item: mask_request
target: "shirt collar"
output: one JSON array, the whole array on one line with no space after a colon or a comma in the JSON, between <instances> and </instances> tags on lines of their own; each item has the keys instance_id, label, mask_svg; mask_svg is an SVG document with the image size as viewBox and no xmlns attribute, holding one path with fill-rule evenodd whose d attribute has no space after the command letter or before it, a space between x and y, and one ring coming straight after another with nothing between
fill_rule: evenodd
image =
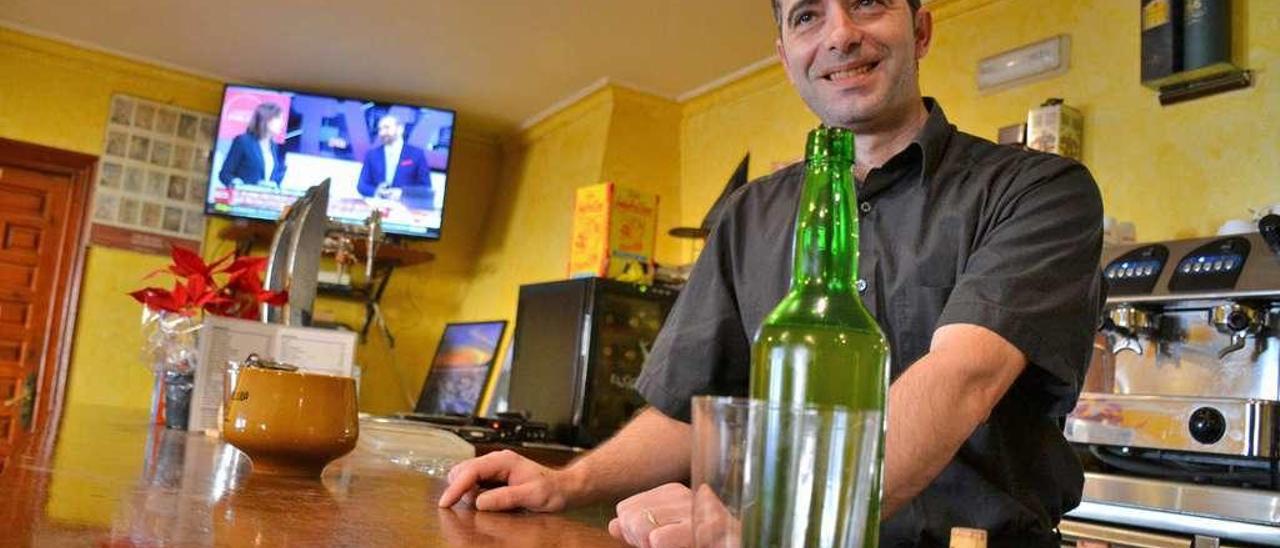
<instances>
[{"instance_id":1,"label":"shirt collar","mask_svg":"<svg viewBox=\"0 0 1280 548\"><path fill-rule=\"evenodd\" d=\"M956 129L947 119L942 108L933 97L925 97L923 101L929 114L924 127L912 143L923 151L922 162L922 178L928 179L936 170L951 136L955 133Z\"/></svg>"},{"instance_id":2,"label":"shirt collar","mask_svg":"<svg viewBox=\"0 0 1280 548\"><path fill-rule=\"evenodd\" d=\"M922 100L928 113L925 124L909 145L878 168L873 169L864 183L857 186L858 199L866 199L883 191L904 178L910 178L922 182L929 180L936 170L941 160L948 142L955 129L947 120L942 108L935 99L927 97Z\"/></svg>"}]
</instances>

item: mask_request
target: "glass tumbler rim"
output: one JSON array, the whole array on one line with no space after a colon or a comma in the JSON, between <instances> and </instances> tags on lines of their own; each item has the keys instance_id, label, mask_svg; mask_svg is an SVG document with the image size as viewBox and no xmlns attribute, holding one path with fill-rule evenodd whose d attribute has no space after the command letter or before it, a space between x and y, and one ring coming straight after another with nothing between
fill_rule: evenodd
<instances>
[{"instance_id":1,"label":"glass tumbler rim","mask_svg":"<svg viewBox=\"0 0 1280 548\"><path fill-rule=\"evenodd\" d=\"M834 404L817 404L806 402L798 402L794 403L778 402L743 396L713 395L707 394L705 395L696 395L691 398L691 409L697 409L701 401L712 407L724 407L767 410L771 412L780 411L789 413L812 414L834 413L843 415L862 413L870 410L853 408L844 405Z\"/></svg>"}]
</instances>

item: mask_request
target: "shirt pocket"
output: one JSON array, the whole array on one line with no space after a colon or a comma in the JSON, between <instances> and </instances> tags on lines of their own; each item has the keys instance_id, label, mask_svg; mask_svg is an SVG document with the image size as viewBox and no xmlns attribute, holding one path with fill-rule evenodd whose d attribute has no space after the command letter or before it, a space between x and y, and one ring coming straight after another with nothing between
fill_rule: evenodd
<instances>
[{"instance_id":1,"label":"shirt pocket","mask_svg":"<svg viewBox=\"0 0 1280 548\"><path fill-rule=\"evenodd\" d=\"M911 364L921 358L928 352L937 323L955 285L934 286L919 285L905 288L894 305L894 321L893 338L891 342L894 356L893 374L895 378Z\"/></svg>"}]
</instances>

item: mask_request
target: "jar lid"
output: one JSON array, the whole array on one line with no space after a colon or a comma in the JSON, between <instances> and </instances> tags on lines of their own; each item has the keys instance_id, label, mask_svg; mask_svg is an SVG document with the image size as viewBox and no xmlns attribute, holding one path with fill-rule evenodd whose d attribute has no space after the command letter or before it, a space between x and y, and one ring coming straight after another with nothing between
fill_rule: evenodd
<instances>
[{"instance_id":1,"label":"jar lid","mask_svg":"<svg viewBox=\"0 0 1280 548\"><path fill-rule=\"evenodd\" d=\"M241 364L242 367L253 367L265 369L284 371L298 371L300 367L288 363L272 361L268 359L264 359L255 353L250 353Z\"/></svg>"}]
</instances>

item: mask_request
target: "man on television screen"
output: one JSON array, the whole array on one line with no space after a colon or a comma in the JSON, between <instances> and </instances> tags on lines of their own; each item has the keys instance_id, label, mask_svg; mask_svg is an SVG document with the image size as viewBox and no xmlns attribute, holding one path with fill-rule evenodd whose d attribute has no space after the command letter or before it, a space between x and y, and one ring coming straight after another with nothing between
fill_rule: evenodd
<instances>
[{"instance_id":1,"label":"man on television screen","mask_svg":"<svg viewBox=\"0 0 1280 548\"><path fill-rule=\"evenodd\" d=\"M431 209L434 204L429 168L424 150L404 142L404 124L392 115L383 115L378 122L378 135L379 145L369 150L365 155L357 189L361 196L384 199L397 200L412 209Z\"/></svg>"}]
</instances>

